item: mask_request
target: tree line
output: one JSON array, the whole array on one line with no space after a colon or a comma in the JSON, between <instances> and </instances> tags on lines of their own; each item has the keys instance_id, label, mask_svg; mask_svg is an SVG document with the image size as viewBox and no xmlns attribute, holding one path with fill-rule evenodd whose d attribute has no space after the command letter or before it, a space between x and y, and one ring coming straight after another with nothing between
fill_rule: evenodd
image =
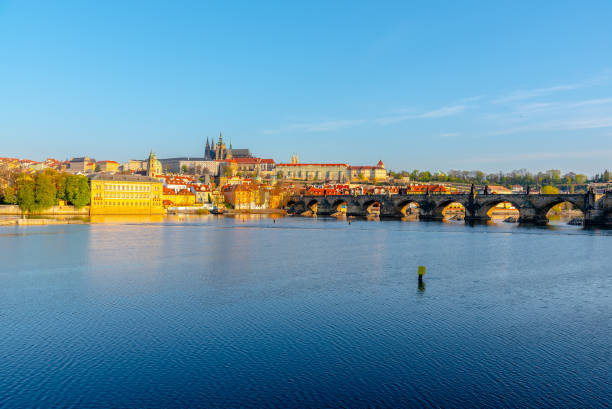
<instances>
[{"instance_id":1,"label":"tree line","mask_svg":"<svg viewBox=\"0 0 612 409\"><path fill-rule=\"evenodd\" d=\"M592 182L608 182L611 178L610 172L606 170L590 179L585 175L572 172L561 174L561 171L553 169L545 172L532 173L524 169L520 169L508 173L500 172L486 174L480 170L471 171L451 170L446 173L438 171L434 172L415 170L411 172L406 171L396 172L390 172L391 176L397 179L404 177L409 177L412 181L427 182L447 182L473 184L494 184L507 186L511 185L532 186L540 186L547 185L556 186L560 185L581 184Z\"/></svg>"},{"instance_id":2,"label":"tree line","mask_svg":"<svg viewBox=\"0 0 612 409\"><path fill-rule=\"evenodd\" d=\"M88 205L90 201L90 190L88 177L80 175L74 175L50 169L46 169L35 173L17 172L3 172L0 176L0 203L18 205L23 212L36 212L44 210L58 204L60 200L64 201L78 208Z\"/></svg>"}]
</instances>

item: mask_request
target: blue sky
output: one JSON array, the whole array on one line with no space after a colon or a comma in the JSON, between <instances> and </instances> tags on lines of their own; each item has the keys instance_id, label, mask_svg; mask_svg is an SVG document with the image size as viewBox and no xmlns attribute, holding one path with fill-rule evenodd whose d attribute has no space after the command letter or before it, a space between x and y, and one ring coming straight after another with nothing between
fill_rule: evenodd
<instances>
[{"instance_id":1,"label":"blue sky","mask_svg":"<svg viewBox=\"0 0 612 409\"><path fill-rule=\"evenodd\" d=\"M161 157L201 155L203 137L217 137L220 129L236 148L248 147L256 154L283 162L296 152L302 162L345 162L353 164L374 164L381 158L390 169L479 169L491 171L525 168L536 171L555 168L592 174L612 167L612 1L494 1L302 2L202 1L54 1L0 0L0 155L39 159L88 155L100 160L142 158L153 148Z\"/></svg>"}]
</instances>

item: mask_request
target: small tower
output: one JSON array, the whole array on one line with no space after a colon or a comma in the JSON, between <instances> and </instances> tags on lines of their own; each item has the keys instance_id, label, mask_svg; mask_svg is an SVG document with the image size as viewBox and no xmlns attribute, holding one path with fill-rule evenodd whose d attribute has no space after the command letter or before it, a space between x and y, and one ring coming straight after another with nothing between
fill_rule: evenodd
<instances>
[{"instance_id":1,"label":"small tower","mask_svg":"<svg viewBox=\"0 0 612 409\"><path fill-rule=\"evenodd\" d=\"M231 159L233 158L232 145L231 138L230 141L229 150L226 151L226 159Z\"/></svg>"},{"instance_id":2,"label":"small tower","mask_svg":"<svg viewBox=\"0 0 612 409\"><path fill-rule=\"evenodd\" d=\"M206 142L204 154L204 160L211 160L211 153L209 141L207 136L206 141Z\"/></svg>"},{"instance_id":3,"label":"small tower","mask_svg":"<svg viewBox=\"0 0 612 409\"><path fill-rule=\"evenodd\" d=\"M293 154L291 158L291 164L298 164L299 162L298 156L295 154Z\"/></svg>"},{"instance_id":4,"label":"small tower","mask_svg":"<svg viewBox=\"0 0 612 409\"><path fill-rule=\"evenodd\" d=\"M156 154L151 149L150 155L148 160L147 175L148 176L154 176L162 174L162 167L161 163L157 159Z\"/></svg>"}]
</instances>

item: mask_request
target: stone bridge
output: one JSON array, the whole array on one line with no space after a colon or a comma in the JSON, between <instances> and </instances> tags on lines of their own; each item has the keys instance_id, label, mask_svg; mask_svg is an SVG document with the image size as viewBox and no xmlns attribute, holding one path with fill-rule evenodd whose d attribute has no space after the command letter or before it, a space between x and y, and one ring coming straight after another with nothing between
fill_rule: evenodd
<instances>
[{"instance_id":1,"label":"stone bridge","mask_svg":"<svg viewBox=\"0 0 612 409\"><path fill-rule=\"evenodd\" d=\"M421 194L399 195L338 195L322 196L308 195L292 197L286 207L300 213L310 210L317 215L331 215L341 211L350 216L358 216L379 215L380 217L401 218L416 212L420 220L443 220L443 209L452 203L458 202L465 207L465 222L479 222L491 220L488 213L495 205L507 202L513 205L519 212L519 223L528 223L542 225L548 223L547 214L552 207L560 203L569 202L584 213L585 225L612 226L612 193L597 196L593 193L581 194L468 194Z\"/></svg>"}]
</instances>

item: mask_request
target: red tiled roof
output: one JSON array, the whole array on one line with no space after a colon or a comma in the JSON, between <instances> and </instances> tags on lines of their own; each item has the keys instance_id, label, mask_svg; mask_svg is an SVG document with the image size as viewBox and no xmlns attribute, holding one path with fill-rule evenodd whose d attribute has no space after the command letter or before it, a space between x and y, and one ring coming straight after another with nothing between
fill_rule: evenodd
<instances>
[{"instance_id":1,"label":"red tiled roof","mask_svg":"<svg viewBox=\"0 0 612 409\"><path fill-rule=\"evenodd\" d=\"M208 185L197 185L193 184L195 185L189 185L197 192L210 192L210 189Z\"/></svg>"},{"instance_id":2,"label":"red tiled roof","mask_svg":"<svg viewBox=\"0 0 612 409\"><path fill-rule=\"evenodd\" d=\"M320 164L312 163L314 164L308 163L309 164L303 163L300 163L296 164L277 164L277 167L284 166L294 166L292 167L301 166L343 166L348 167L348 165L343 163L329 164Z\"/></svg>"}]
</instances>

